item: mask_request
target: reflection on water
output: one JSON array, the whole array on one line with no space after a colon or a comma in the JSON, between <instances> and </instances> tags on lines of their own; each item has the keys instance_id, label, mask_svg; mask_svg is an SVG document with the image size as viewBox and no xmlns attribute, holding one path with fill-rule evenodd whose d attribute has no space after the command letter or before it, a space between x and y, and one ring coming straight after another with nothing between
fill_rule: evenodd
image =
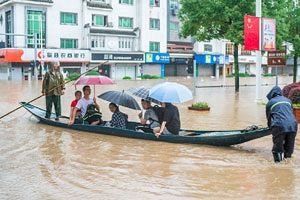
<instances>
[{"instance_id":1,"label":"reflection on water","mask_svg":"<svg viewBox=\"0 0 300 200\"><path fill-rule=\"evenodd\" d=\"M0 121L0 199L142 199L193 199L214 198L231 199L235 198L244 199L297 199L300 194L299 161L299 139L296 139L295 158L280 165L273 164L270 150L272 145L270 137L263 138L233 147L213 147L197 145L182 145L107 136L56 128L40 124L23 109ZM239 94L234 94L234 88L202 88L197 90L199 100L208 102L211 107L211 112L202 112L188 111L187 107L191 102L179 105L183 128L194 129L243 129L252 124L261 125L266 125L264 106L254 103L255 87L242 87ZM40 82L24 82L13 83L9 82L2 82L0 87L2 95L0 99L0 114L3 114L16 106L19 101L29 100L40 94ZM139 85L150 86L159 81L135 81L119 82L115 85L97 87L97 94L109 90L127 89ZM74 87L69 85L63 98L63 113L69 114L69 105L74 95ZM99 100L105 120L109 119L112 115L108 110L108 103ZM137 120L137 112L122 107L121 110L128 113L131 120ZM204 80L197 83L199 85L218 84L217 81ZM181 83L191 86L191 79L178 79ZM40 106L44 106L44 99L40 99L34 103ZM271 87L263 87L264 95L269 91ZM280 81L285 84L291 80L285 78ZM273 82L273 79L266 79L265 82Z\"/></svg>"}]
</instances>

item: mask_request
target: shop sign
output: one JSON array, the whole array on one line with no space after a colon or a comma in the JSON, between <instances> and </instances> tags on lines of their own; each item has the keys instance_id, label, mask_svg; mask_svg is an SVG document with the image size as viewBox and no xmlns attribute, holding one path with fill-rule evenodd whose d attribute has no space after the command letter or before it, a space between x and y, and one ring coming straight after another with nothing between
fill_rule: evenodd
<instances>
[{"instance_id":1,"label":"shop sign","mask_svg":"<svg viewBox=\"0 0 300 200\"><path fill-rule=\"evenodd\" d=\"M170 63L170 57L169 53L145 53L145 62L148 63L167 64Z\"/></svg>"},{"instance_id":2,"label":"shop sign","mask_svg":"<svg viewBox=\"0 0 300 200\"><path fill-rule=\"evenodd\" d=\"M271 66L285 66L286 64L286 51L284 50L282 51L269 51L268 54L268 65Z\"/></svg>"},{"instance_id":3,"label":"shop sign","mask_svg":"<svg viewBox=\"0 0 300 200\"><path fill-rule=\"evenodd\" d=\"M89 52L85 50L73 50L55 49L47 49L39 51L38 52L38 58L39 60L54 61L63 61L80 62L89 61Z\"/></svg>"},{"instance_id":4,"label":"shop sign","mask_svg":"<svg viewBox=\"0 0 300 200\"><path fill-rule=\"evenodd\" d=\"M221 55L205 54L197 54L196 56L195 54L195 59L197 64L220 64L220 59ZM223 55L222 57L224 57Z\"/></svg>"},{"instance_id":5,"label":"shop sign","mask_svg":"<svg viewBox=\"0 0 300 200\"><path fill-rule=\"evenodd\" d=\"M142 54L112 54L92 53L92 60L95 61L105 60L120 61L143 61L144 59L144 55Z\"/></svg>"}]
</instances>

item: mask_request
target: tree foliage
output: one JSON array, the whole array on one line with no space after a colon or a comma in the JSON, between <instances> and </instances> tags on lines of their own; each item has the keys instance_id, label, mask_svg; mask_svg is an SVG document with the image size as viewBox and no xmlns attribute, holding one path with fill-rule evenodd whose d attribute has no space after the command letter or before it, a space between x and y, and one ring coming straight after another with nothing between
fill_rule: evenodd
<instances>
[{"instance_id":1,"label":"tree foliage","mask_svg":"<svg viewBox=\"0 0 300 200\"><path fill-rule=\"evenodd\" d=\"M244 19L244 15L255 15L255 1L243 0L180 0L182 7L179 14L180 19L183 24L181 31L182 37L193 36L199 41L207 41L213 39L227 39L236 44L243 44L244 39L243 34Z\"/></svg>"}]
</instances>

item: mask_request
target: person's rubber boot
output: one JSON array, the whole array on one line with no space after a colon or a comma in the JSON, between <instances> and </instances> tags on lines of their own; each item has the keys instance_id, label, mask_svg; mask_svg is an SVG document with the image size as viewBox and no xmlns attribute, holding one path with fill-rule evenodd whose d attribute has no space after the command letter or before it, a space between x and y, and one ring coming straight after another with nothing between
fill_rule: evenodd
<instances>
[{"instance_id":1,"label":"person's rubber boot","mask_svg":"<svg viewBox=\"0 0 300 200\"><path fill-rule=\"evenodd\" d=\"M273 152L273 154L274 162L277 163L281 162L283 159L283 153L275 152Z\"/></svg>"}]
</instances>

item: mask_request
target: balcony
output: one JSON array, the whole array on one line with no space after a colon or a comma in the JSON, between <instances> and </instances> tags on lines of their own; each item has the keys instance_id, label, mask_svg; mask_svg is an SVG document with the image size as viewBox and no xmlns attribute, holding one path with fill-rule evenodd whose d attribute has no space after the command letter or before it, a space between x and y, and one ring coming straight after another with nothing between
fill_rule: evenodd
<instances>
[{"instance_id":1,"label":"balcony","mask_svg":"<svg viewBox=\"0 0 300 200\"><path fill-rule=\"evenodd\" d=\"M87 6L90 8L107 9L111 9L109 10L113 9L111 5L111 2L108 0L89 0L91 1L87 1Z\"/></svg>"}]
</instances>

